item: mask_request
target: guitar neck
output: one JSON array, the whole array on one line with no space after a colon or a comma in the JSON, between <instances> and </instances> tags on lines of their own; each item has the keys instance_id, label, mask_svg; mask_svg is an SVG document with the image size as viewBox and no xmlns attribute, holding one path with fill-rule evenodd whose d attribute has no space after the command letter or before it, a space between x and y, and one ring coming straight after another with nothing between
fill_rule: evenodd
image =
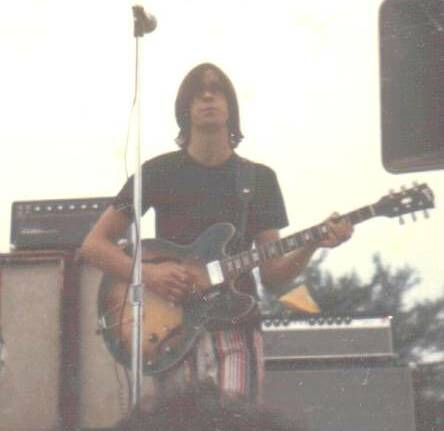
<instances>
[{"instance_id":1,"label":"guitar neck","mask_svg":"<svg viewBox=\"0 0 444 431\"><path fill-rule=\"evenodd\" d=\"M221 263L225 275L231 278L235 278L241 274L250 270L264 262L284 255L306 245L325 239L328 234L328 226L324 223L309 228L276 241L261 245L255 248L224 259ZM369 205L340 216L339 218L347 220L354 225L367 220L377 215L373 205Z\"/></svg>"}]
</instances>

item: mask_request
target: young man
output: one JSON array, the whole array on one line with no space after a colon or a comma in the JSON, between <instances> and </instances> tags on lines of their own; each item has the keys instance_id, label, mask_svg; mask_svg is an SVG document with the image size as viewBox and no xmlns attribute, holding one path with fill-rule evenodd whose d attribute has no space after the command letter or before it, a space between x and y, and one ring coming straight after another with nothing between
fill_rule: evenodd
<instances>
[{"instance_id":1,"label":"young man","mask_svg":"<svg viewBox=\"0 0 444 431\"><path fill-rule=\"evenodd\" d=\"M196 67L186 76L179 89L176 101L176 117L180 130L177 140L181 150L162 155L143 163L143 210L153 207L156 213L156 236L178 244L189 244L210 226L218 222L229 222L238 228L243 208L236 186L236 179L242 164L234 149L243 138L239 124L239 111L235 91L228 77L215 65L205 63ZM161 393L196 380L213 379L222 390L242 395L252 399L260 399L263 374L262 341L256 324L248 321L236 326L229 326L209 331L198 339L191 355L177 367L161 375L157 381ZM128 228L132 218L132 179L125 184L112 205L106 210L85 240L82 251L86 258L105 272L126 281L131 282L132 259L112 242ZM279 239L279 230L288 224L285 208L275 173L263 164L254 164L254 192L248 207L243 239L236 238L227 246L230 253L250 248L253 243L259 245ZM328 237L261 265L261 277L265 286L273 287L291 281L305 268L311 256L318 247L334 247L349 238L353 228L348 222L331 219L326 222L329 229ZM142 270L144 286L163 298L174 303L181 303L191 294L193 283L192 276L184 265L173 261L158 263L145 263ZM239 290L254 294L254 286L251 277L241 277L237 286Z\"/></svg>"}]
</instances>

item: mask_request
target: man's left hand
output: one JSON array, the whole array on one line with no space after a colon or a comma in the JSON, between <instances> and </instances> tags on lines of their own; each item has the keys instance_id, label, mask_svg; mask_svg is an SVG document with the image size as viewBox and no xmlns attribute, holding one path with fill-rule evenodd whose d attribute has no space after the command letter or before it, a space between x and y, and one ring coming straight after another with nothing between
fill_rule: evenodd
<instances>
[{"instance_id":1,"label":"man's left hand","mask_svg":"<svg viewBox=\"0 0 444 431\"><path fill-rule=\"evenodd\" d=\"M337 246L348 240L352 235L353 231L353 227L352 223L344 218L341 218L338 213L334 213L324 222L328 229L328 233L326 238L319 242L320 247L325 247L332 248Z\"/></svg>"}]
</instances>

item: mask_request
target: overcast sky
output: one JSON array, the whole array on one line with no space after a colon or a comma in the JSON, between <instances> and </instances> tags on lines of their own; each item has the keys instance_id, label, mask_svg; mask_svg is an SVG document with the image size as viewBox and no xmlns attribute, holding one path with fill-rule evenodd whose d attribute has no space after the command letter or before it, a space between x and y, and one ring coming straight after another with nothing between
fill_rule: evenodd
<instances>
[{"instance_id":1,"label":"overcast sky","mask_svg":"<svg viewBox=\"0 0 444 431\"><path fill-rule=\"evenodd\" d=\"M374 202L390 190L416 181L428 183L434 191L438 208L431 213L431 218L402 226L392 219L374 219L356 227L353 240L330 253L326 265L338 274L355 269L364 279L368 274L372 256L376 251L395 268L409 263L420 271L423 281L417 292L418 298L444 293L441 242L444 212L440 205L444 191L443 170L397 175L386 173L381 162L378 24L379 0L281 0L273 2L226 0L219 2L204 0L153 0L142 4L157 17L158 29L142 39L142 94L143 134L142 159L175 149L174 137L177 133L173 108L177 88L184 75L197 64L208 60L222 67L232 79L239 96L242 127L245 137L239 148L241 155L269 165L276 171L285 197L291 225L282 234L289 234L318 223L334 211L346 212ZM0 101L0 138L3 150L0 173L2 192L0 196L0 252L9 252L11 202L17 200L111 196L118 192L125 179L124 155L131 101L133 96L135 40L133 36L131 2L102 0L69 2L57 0L23 0L19 2L2 2L0 9L0 54L1 58ZM149 214L144 222L144 236L152 236L152 218Z\"/></svg>"}]
</instances>

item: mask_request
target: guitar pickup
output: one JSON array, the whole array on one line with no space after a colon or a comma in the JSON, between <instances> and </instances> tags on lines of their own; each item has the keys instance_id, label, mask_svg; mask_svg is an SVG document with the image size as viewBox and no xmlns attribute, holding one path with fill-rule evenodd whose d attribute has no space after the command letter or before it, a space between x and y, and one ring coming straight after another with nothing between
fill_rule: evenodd
<instances>
[{"instance_id":1,"label":"guitar pickup","mask_svg":"<svg viewBox=\"0 0 444 431\"><path fill-rule=\"evenodd\" d=\"M224 282L224 277L222 269L222 267L219 261L212 261L214 262L210 262L206 265L210 281L210 284L213 286L220 284Z\"/></svg>"}]
</instances>

